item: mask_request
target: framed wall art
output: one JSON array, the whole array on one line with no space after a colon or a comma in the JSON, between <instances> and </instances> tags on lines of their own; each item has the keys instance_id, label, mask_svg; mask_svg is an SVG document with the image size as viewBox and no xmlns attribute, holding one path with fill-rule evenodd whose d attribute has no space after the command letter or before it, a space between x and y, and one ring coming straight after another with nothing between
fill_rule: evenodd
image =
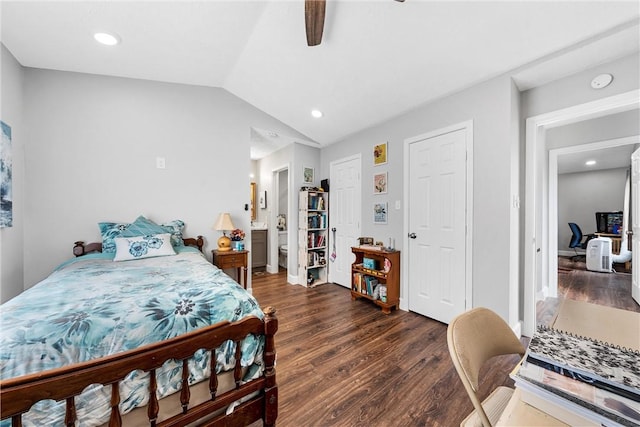
<instances>
[{"instance_id":1,"label":"framed wall art","mask_svg":"<svg viewBox=\"0 0 640 427\"><path fill-rule=\"evenodd\" d=\"M374 194L387 194L387 189L388 179L387 172L383 172L374 174L373 178Z\"/></svg>"},{"instance_id":2,"label":"framed wall art","mask_svg":"<svg viewBox=\"0 0 640 427\"><path fill-rule=\"evenodd\" d=\"M0 227L12 227L13 212L12 207L12 142L11 127L4 122L0 121L2 136L0 143Z\"/></svg>"},{"instance_id":3,"label":"framed wall art","mask_svg":"<svg viewBox=\"0 0 640 427\"><path fill-rule=\"evenodd\" d=\"M387 163L387 142L385 142L374 146L373 153L374 166L385 164Z\"/></svg>"},{"instance_id":4,"label":"framed wall art","mask_svg":"<svg viewBox=\"0 0 640 427\"><path fill-rule=\"evenodd\" d=\"M305 167L307 166L303 167L303 182L306 184L312 184L314 181L314 169L311 167Z\"/></svg>"},{"instance_id":5,"label":"framed wall art","mask_svg":"<svg viewBox=\"0 0 640 427\"><path fill-rule=\"evenodd\" d=\"M259 192L259 207L262 209L266 209L267 207L267 194L265 190Z\"/></svg>"},{"instance_id":6,"label":"framed wall art","mask_svg":"<svg viewBox=\"0 0 640 427\"><path fill-rule=\"evenodd\" d=\"M374 224L387 224L388 202L382 202L380 203L374 203L373 208L373 212Z\"/></svg>"}]
</instances>

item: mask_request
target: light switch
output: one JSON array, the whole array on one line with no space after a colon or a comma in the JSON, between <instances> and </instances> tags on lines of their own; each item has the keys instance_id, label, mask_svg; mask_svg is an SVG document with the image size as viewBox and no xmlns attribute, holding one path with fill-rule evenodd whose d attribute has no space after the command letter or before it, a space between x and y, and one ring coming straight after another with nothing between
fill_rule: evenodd
<instances>
[{"instance_id":1,"label":"light switch","mask_svg":"<svg viewBox=\"0 0 640 427\"><path fill-rule=\"evenodd\" d=\"M165 169L166 165L166 162L164 157L157 157L156 160L156 167L159 169Z\"/></svg>"},{"instance_id":2,"label":"light switch","mask_svg":"<svg viewBox=\"0 0 640 427\"><path fill-rule=\"evenodd\" d=\"M397 210L401 209L401 202L400 200L396 200L395 203L395 209Z\"/></svg>"}]
</instances>

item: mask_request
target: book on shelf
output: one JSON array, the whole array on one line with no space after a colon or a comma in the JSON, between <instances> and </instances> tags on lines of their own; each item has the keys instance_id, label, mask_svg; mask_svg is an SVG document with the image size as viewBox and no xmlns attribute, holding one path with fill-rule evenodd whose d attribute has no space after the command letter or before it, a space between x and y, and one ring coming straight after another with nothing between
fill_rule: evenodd
<instances>
[{"instance_id":1,"label":"book on shelf","mask_svg":"<svg viewBox=\"0 0 640 427\"><path fill-rule=\"evenodd\" d=\"M325 235L321 233L317 232L309 232L307 238L307 248L310 249L321 248L325 246L326 240Z\"/></svg>"},{"instance_id":2,"label":"book on shelf","mask_svg":"<svg viewBox=\"0 0 640 427\"><path fill-rule=\"evenodd\" d=\"M363 286L363 276L361 273L355 272L353 273L354 279L353 278L354 286L354 291L361 293L366 293L366 289Z\"/></svg>"},{"instance_id":3,"label":"book on shelf","mask_svg":"<svg viewBox=\"0 0 640 427\"><path fill-rule=\"evenodd\" d=\"M307 224L309 229L322 229L326 228L327 221L326 218L326 214L322 214L318 213L319 214L312 215L307 218Z\"/></svg>"},{"instance_id":4,"label":"book on shelf","mask_svg":"<svg viewBox=\"0 0 640 427\"><path fill-rule=\"evenodd\" d=\"M370 296L374 296L374 291L376 287L378 284L378 280L373 277L369 276L365 276L365 278L367 289L367 294Z\"/></svg>"},{"instance_id":5,"label":"book on shelf","mask_svg":"<svg viewBox=\"0 0 640 427\"><path fill-rule=\"evenodd\" d=\"M320 195L310 195L308 201L308 209L311 210L324 210L325 208L325 204L324 197Z\"/></svg>"}]
</instances>

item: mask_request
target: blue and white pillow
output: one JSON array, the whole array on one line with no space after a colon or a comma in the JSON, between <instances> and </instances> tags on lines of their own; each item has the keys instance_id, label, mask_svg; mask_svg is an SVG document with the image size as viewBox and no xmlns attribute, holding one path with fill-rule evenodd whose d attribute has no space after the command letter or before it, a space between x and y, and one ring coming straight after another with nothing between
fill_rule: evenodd
<instances>
[{"instance_id":1,"label":"blue and white pillow","mask_svg":"<svg viewBox=\"0 0 640 427\"><path fill-rule=\"evenodd\" d=\"M140 216L121 233L120 237L132 237L146 235L170 233L171 235L171 242L174 247L179 247L184 246L182 238L182 231L184 227L184 222L180 220L176 220L159 225L143 216Z\"/></svg>"},{"instance_id":2,"label":"blue and white pillow","mask_svg":"<svg viewBox=\"0 0 640 427\"><path fill-rule=\"evenodd\" d=\"M114 261L123 261L162 256L175 255L176 253L171 244L171 233L160 234L131 237L117 237L114 239L116 251Z\"/></svg>"},{"instance_id":3,"label":"blue and white pillow","mask_svg":"<svg viewBox=\"0 0 640 427\"><path fill-rule=\"evenodd\" d=\"M114 239L121 236L131 225L130 223L102 222L98 224L100 231L102 239L102 253L116 253L116 247Z\"/></svg>"},{"instance_id":4,"label":"blue and white pillow","mask_svg":"<svg viewBox=\"0 0 640 427\"><path fill-rule=\"evenodd\" d=\"M183 236L183 231L185 224L182 220L174 220L167 223L160 224L164 227L167 232L171 233L171 242L174 247L184 247Z\"/></svg>"}]
</instances>

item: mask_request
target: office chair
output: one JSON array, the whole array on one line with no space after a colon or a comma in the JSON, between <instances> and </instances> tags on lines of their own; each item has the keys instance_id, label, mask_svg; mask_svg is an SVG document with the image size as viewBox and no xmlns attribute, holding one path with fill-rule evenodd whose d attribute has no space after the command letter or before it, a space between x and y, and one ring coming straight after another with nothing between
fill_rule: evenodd
<instances>
[{"instance_id":1,"label":"office chair","mask_svg":"<svg viewBox=\"0 0 640 427\"><path fill-rule=\"evenodd\" d=\"M481 403L478 396L479 384L478 375L484 363L495 356L514 354L524 355L525 349L512 330L502 318L492 311L486 308L478 307L457 316L449 325L447 331L447 340L449 352L455 368L475 409L460 425L465 426L477 426L492 427L497 421L504 410L513 393L513 389L502 386L498 387Z\"/></svg>"},{"instance_id":2,"label":"office chair","mask_svg":"<svg viewBox=\"0 0 640 427\"><path fill-rule=\"evenodd\" d=\"M586 249L589 241L597 236L594 234L589 234L584 236L579 226L575 223L568 223L569 226L572 232L572 236L569 244L569 248L572 248L576 254L572 259L575 263L581 256L577 252L576 248L579 247L582 249ZM587 238L583 241L583 237Z\"/></svg>"}]
</instances>

